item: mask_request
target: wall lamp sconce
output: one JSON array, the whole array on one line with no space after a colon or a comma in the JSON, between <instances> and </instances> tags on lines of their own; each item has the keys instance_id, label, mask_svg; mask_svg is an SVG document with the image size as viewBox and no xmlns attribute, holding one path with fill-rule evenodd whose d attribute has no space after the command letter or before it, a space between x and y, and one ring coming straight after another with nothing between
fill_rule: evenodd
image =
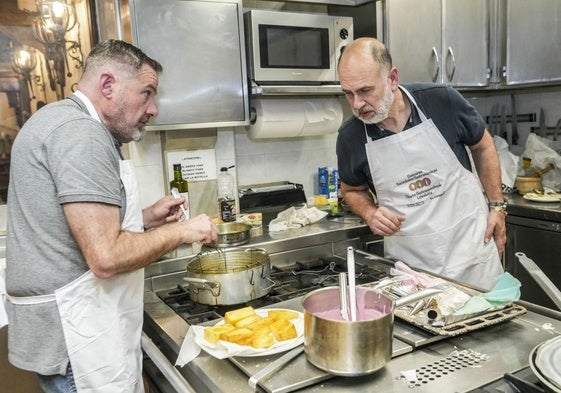
<instances>
[{"instance_id":1,"label":"wall lamp sconce","mask_svg":"<svg viewBox=\"0 0 561 393\"><path fill-rule=\"evenodd\" d=\"M12 50L11 55L11 66L13 70L22 76L31 94L31 99L36 99L33 87L33 82L39 86L42 86L40 76L36 75L31 75L37 64L37 55L35 49L25 46L21 46Z\"/></svg>"},{"instance_id":2,"label":"wall lamp sconce","mask_svg":"<svg viewBox=\"0 0 561 393\"><path fill-rule=\"evenodd\" d=\"M72 77L70 70L69 58L76 62L76 68L81 68L83 65L83 58L79 36L79 28L75 40L68 40L66 37L67 33L73 30L79 23L77 19L75 6L72 0L36 0L37 11L29 13L34 16L33 21L32 29L35 39L45 46L45 64L48 76L50 89L56 93L59 99L64 98L64 89L66 85L66 77Z\"/></svg>"}]
</instances>

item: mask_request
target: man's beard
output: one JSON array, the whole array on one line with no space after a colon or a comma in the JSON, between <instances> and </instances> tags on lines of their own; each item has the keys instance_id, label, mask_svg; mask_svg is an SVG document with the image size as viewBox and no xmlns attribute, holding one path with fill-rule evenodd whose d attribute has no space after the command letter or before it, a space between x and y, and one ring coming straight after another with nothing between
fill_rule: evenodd
<instances>
[{"instance_id":1,"label":"man's beard","mask_svg":"<svg viewBox=\"0 0 561 393\"><path fill-rule=\"evenodd\" d=\"M144 136L144 126L140 127L136 126L132 127L127 124L125 115L127 111L126 106L122 103L116 108L116 114L114 117L115 121L114 125L108 127L110 131L116 138L116 139L122 143L125 143L131 140L137 142L142 140Z\"/></svg>"},{"instance_id":2,"label":"man's beard","mask_svg":"<svg viewBox=\"0 0 561 393\"><path fill-rule=\"evenodd\" d=\"M376 112L376 115L374 117L366 119L361 116L360 117L360 113L355 113L356 116L366 124L376 124L385 120L388 116L394 101L394 95L391 89L386 84L383 100L378 110L367 104L364 108L365 109Z\"/></svg>"}]
</instances>

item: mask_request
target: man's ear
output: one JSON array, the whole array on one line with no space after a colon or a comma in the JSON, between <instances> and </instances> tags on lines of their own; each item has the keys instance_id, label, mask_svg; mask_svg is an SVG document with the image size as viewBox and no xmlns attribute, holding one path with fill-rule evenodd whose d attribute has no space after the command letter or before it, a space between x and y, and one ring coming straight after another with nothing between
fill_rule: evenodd
<instances>
[{"instance_id":1,"label":"man's ear","mask_svg":"<svg viewBox=\"0 0 561 393\"><path fill-rule=\"evenodd\" d=\"M106 73L102 73L99 80L99 85L101 93L103 96L109 99L112 97L113 93L113 84L115 80L114 76L111 73L107 72Z\"/></svg>"},{"instance_id":2,"label":"man's ear","mask_svg":"<svg viewBox=\"0 0 561 393\"><path fill-rule=\"evenodd\" d=\"M396 67L392 67L389 72L388 78L390 79L391 83L391 85L397 87L397 86L399 83L399 79L398 70Z\"/></svg>"}]
</instances>

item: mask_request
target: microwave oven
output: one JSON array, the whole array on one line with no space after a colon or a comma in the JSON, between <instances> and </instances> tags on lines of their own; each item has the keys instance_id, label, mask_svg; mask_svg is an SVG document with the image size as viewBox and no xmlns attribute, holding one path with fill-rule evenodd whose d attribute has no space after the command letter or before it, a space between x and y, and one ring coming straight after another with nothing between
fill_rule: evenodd
<instances>
[{"instance_id":1,"label":"microwave oven","mask_svg":"<svg viewBox=\"0 0 561 393\"><path fill-rule=\"evenodd\" d=\"M338 84L337 66L340 55L344 49L353 39L353 17L335 16L323 14L302 13L268 10L250 10L244 14L244 20L249 77L254 82L261 85L272 84L280 85L301 84Z\"/></svg>"}]
</instances>

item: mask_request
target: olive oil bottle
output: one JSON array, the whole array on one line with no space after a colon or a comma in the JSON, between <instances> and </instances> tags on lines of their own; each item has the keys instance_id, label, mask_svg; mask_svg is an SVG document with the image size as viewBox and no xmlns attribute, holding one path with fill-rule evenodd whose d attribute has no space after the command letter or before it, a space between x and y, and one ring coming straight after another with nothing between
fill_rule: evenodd
<instances>
[{"instance_id":1,"label":"olive oil bottle","mask_svg":"<svg viewBox=\"0 0 561 393\"><path fill-rule=\"evenodd\" d=\"M190 212L188 188L188 182L182 177L182 173L181 164L174 164L173 167L174 179L170 183L170 190L176 188L181 196L185 197L187 205L187 207L185 210L185 218L188 219L190 218Z\"/></svg>"}]
</instances>

